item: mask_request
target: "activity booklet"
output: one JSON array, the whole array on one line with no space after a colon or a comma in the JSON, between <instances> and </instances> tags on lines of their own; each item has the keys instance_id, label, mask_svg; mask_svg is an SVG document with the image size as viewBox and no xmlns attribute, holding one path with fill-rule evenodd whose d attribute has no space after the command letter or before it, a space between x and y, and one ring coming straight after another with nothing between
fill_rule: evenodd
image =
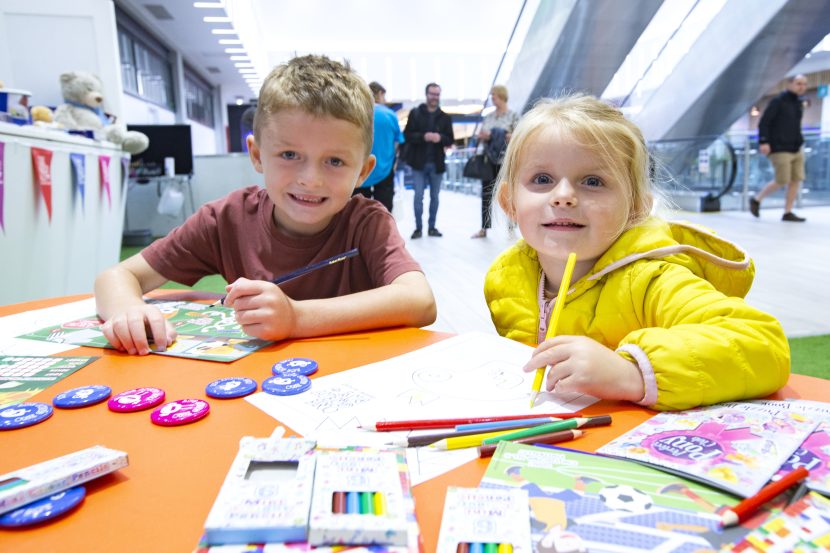
<instances>
[{"instance_id":1,"label":"activity booklet","mask_svg":"<svg viewBox=\"0 0 830 553\"><path fill-rule=\"evenodd\" d=\"M168 301L152 299L147 302L159 308L178 333L176 341L163 352L152 352L161 355L224 362L234 361L268 345L272 342L251 337L244 333L234 317L233 310L224 306L182 301ZM52 326L19 336L20 338L93 347L112 348L100 329L103 321L94 315Z\"/></svg>"},{"instance_id":2,"label":"activity booklet","mask_svg":"<svg viewBox=\"0 0 830 553\"><path fill-rule=\"evenodd\" d=\"M532 542L537 553L556 551L584 552L659 551L666 553L713 552L744 537L751 527L761 523L771 514L764 509L742 526L721 528L720 512L739 502L738 498L724 492L642 464L558 447L537 447L502 440L499 444L479 487L525 489L529 496Z\"/></svg>"},{"instance_id":3,"label":"activity booklet","mask_svg":"<svg viewBox=\"0 0 830 553\"><path fill-rule=\"evenodd\" d=\"M597 453L643 462L723 489L742 497L748 497L757 493L790 458L817 426L819 420L814 416L794 410L778 402L760 401L756 402L730 402L684 411L660 413L598 449Z\"/></svg>"},{"instance_id":4,"label":"activity booklet","mask_svg":"<svg viewBox=\"0 0 830 553\"><path fill-rule=\"evenodd\" d=\"M0 408L9 405L20 403L35 395L44 389L97 359L97 357L28 356L16 355L0 355Z\"/></svg>"},{"instance_id":5,"label":"activity booklet","mask_svg":"<svg viewBox=\"0 0 830 553\"><path fill-rule=\"evenodd\" d=\"M830 497L830 404L826 403L804 400L792 400L790 401L765 401L766 404L779 405L783 408L801 412L819 420L818 426L784 464L778 474L786 473L799 467L805 467L810 473L807 482L808 488Z\"/></svg>"}]
</instances>

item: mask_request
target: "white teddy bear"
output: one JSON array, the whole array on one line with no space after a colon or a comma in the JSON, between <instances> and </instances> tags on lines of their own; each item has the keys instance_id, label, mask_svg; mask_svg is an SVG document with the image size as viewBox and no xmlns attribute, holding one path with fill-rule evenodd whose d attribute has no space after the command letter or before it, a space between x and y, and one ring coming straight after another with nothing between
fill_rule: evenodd
<instances>
[{"instance_id":1,"label":"white teddy bear","mask_svg":"<svg viewBox=\"0 0 830 553\"><path fill-rule=\"evenodd\" d=\"M149 139L145 134L134 131L128 131L124 125L111 123L101 107L103 102L102 83L96 75L81 71L66 72L60 76L62 94L65 103L57 107L54 117L55 122L68 129L87 130L92 130L97 139L109 141L121 145L122 149L132 154L137 154L146 150L149 145Z\"/></svg>"}]
</instances>

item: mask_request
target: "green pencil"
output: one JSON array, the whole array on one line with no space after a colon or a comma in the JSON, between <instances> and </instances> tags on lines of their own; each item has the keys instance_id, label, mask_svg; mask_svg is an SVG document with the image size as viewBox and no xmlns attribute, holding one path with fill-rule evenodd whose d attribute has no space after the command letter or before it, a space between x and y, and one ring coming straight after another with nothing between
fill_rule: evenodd
<instances>
[{"instance_id":1,"label":"green pencil","mask_svg":"<svg viewBox=\"0 0 830 553\"><path fill-rule=\"evenodd\" d=\"M558 421L540 425L510 433L491 437L483 440L482 445L494 444L500 441L519 439L547 433L584 427L599 426L611 424L611 417L607 415L602 415L604 416L575 418Z\"/></svg>"}]
</instances>

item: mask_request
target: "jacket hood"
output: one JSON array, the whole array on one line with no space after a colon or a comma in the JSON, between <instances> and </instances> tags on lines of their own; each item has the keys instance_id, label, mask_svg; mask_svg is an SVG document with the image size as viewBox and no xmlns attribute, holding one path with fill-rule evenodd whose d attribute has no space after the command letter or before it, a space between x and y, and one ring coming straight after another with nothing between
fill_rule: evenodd
<instances>
[{"instance_id":1,"label":"jacket hood","mask_svg":"<svg viewBox=\"0 0 830 553\"><path fill-rule=\"evenodd\" d=\"M752 261L745 250L705 228L688 222L671 222L652 217L641 224L624 232L598 260L585 278L587 282L598 281L607 275L642 259L659 259L685 267L696 275L707 280L721 292L728 296L744 297L748 292L754 279L755 269ZM535 258L536 252L523 242L521 249Z\"/></svg>"}]
</instances>

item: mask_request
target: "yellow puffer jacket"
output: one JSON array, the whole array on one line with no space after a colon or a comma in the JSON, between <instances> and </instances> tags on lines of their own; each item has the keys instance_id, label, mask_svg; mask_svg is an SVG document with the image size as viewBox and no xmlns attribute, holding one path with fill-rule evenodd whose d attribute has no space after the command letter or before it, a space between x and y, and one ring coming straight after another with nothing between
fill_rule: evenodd
<instances>
[{"instance_id":1,"label":"yellow puffer jacket","mask_svg":"<svg viewBox=\"0 0 830 553\"><path fill-rule=\"evenodd\" d=\"M742 249L704 229L687 223L670 223L653 217L645 223L627 231L600 257L589 273L570 286L557 331L558 335L585 335L615 350L637 348L645 355L653 371L658 395L650 407L661 410L681 409L727 401L766 396L782 387L788 380L790 364L789 345L777 319L746 304L743 300L754 278L754 265ZM496 258L485 279L485 297L498 334L531 345L536 345L539 320L538 290L541 268L535 251L522 240ZM635 362L635 356L620 350L620 354Z\"/></svg>"}]
</instances>

